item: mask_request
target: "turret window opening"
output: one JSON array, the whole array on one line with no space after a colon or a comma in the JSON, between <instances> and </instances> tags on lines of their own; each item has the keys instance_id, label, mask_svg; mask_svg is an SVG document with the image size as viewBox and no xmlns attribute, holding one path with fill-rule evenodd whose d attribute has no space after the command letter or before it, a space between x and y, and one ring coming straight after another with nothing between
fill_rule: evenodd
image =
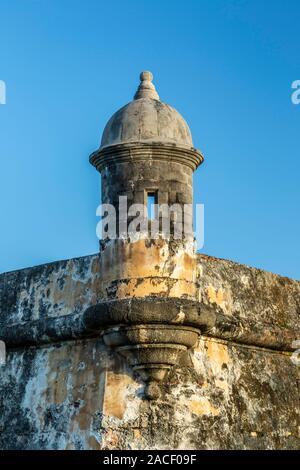
<instances>
[{"instance_id":1,"label":"turret window opening","mask_svg":"<svg viewBox=\"0 0 300 470\"><path fill-rule=\"evenodd\" d=\"M148 219L152 220L156 218L156 210L155 205L159 204L158 203L157 191L150 191L148 192L147 193L147 211Z\"/></svg>"}]
</instances>

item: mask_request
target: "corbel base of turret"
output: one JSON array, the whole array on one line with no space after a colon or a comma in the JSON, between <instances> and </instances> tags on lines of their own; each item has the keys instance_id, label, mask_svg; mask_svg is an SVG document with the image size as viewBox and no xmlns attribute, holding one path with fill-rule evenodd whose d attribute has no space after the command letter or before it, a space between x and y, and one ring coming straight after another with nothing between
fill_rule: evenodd
<instances>
[{"instance_id":1,"label":"corbel base of turret","mask_svg":"<svg viewBox=\"0 0 300 470\"><path fill-rule=\"evenodd\" d=\"M85 312L84 319L85 326L95 329L98 324L101 328L104 343L124 358L135 373L146 385L145 390L145 399L157 399L160 395L160 386L166 379L170 370L175 366L179 364L182 354L196 345L201 333L201 324L209 322L207 312L203 314L199 312L199 303L193 300L174 298L161 298L150 297L146 298L116 299L104 301L92 307Z\"/></svg>"},{"instance_id":2,"label":"corbel base of turret","mask_svg":"<svg viewBox=\"0 0 300 470\"><path fill-rule=\"evenodd\" d=\"M106 345L115 349L116 352L125 358L134 371L146 385L145 390L145 397L148 399L157 399L160 395L160 389L159 385L163 382L174 365L178 364L182 353L191 348L196 344L201 331L192 327L159 324L141 324L132 326L118 325L108 329L103 334L103 338Z\"/></svg>"}]
</instances>

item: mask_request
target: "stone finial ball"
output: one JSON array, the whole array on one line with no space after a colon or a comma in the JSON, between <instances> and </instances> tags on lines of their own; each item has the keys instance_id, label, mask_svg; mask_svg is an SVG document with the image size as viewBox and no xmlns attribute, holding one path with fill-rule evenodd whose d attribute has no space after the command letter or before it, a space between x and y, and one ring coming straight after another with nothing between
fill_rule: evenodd
<instances>
[{"instance_id":1,"label":"stone finial ball","mask_svg":"<svg viewBox=\"0 0 300 470\"><path fill-rule=\"evenodd\" d=\"M150 81L150 83L153 79L153 74L149 71L145 71L141 72L140 76L140 80L143 81Z\"/></svg>"}]
</instances>

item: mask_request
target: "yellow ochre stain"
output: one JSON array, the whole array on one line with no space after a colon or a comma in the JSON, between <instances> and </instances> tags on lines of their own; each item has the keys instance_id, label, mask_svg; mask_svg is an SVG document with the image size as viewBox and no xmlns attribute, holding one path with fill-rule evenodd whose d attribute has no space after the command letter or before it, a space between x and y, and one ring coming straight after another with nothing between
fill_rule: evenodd
<instances>
[{"instance_id":1,"label":"yellow ochre stain","mask_svg":"<svg viewBox=\"0 0 300 470\"><path fill-rule=\"evenodd\" d=\"M203 397L204 398L194 399L190 401L190 408L191 412L199 416L205 415L209 415L218 416L221 412L211 404L207 398Z\"/></svg>"},{"instance_id":2,"label":"yellow ochre stain","mask_svg":"<svg viewBox=\"0 0 300 470\"><path fill-rule=\"evenodd\" d=\"M222 288L218 289L214 289L212 286L208 286L206 290L208 297L210 303L215 303L220 306L226 299L225 297L226 297L224 292Z\"/></svg>"}]
</instances>

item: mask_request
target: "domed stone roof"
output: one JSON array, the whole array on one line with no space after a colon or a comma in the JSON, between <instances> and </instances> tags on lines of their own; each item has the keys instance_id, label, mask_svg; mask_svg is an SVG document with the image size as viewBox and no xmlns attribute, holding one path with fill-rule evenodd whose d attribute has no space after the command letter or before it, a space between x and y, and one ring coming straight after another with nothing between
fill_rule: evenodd
<instances>
[{"instance_id":1,"label":"domed stone roof","mask_svg":"<svg viewBox=\"0 0 300 470\"><path fill-rule=\"evenodd\" d=\"M187 147L193 147L191 132L186 122L180 114L172 107L160 100L158 95L152 82L153 77L151 72L142 72L140 75L141 82L132 102L129 103L116 112L107 123L103 133L100 149L106 147L123 143L140 142L146 143L159 142Z\"/></svg>"}]
</instances>

